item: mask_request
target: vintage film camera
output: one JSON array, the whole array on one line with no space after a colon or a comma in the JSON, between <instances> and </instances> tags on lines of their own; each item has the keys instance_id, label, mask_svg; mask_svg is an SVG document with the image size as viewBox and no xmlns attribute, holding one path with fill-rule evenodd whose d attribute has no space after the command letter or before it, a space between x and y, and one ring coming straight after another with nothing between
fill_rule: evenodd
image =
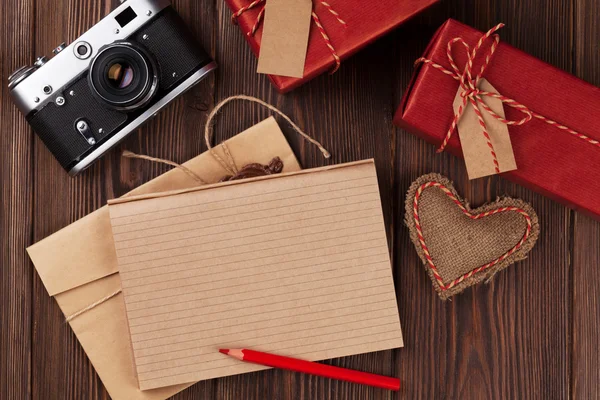
<instances>
[{"instance_id":1,"label":"vintage film camera","mask_svg":"<svg viewBox=\"0 0 600 400\"><path fill-rule=\"evenodd\" d=\"M49 60L45 57L38 57L34 65L20 68L9 77L9 89L15 103L34 130L66 171L73 176L85 169L119 142L153 116L175 98L203 79L216 65L189 33L180 17L167 0L128 0L68 46L63 43L53 50L55 56Z\"/></svg>"}]
</instances>

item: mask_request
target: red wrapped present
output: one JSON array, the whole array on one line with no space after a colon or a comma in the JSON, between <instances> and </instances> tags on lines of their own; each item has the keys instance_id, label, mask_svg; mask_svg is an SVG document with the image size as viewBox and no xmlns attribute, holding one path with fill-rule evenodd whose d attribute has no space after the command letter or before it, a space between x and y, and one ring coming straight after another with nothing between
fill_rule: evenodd
<instances>
[{"instance_id":1,"label":"red wrapped present","mask_svg":"<svg viewBox=\"0 0 600 400\"><path fill-rule=\"evenodd\" d=\"M461 144L454 128L459 115L454 115L453 102L460 87L466 102L475 101L481 114L489 113L481 99L488 96L500 98L504 104L506 119L493 115L497 119L508 125L517 169L500 175L559 202L600 219L600 96L600 89L500 41L495 33L499 26L486 34L453 20L449 20L438 30L421 59L394 119L395 124L462 158ZM484 65L483 75L497 90L499 94L478 90L476 81ZM468 62L474 48L478 48L470 67Z\"/></svg>"},{"instance_id":2,"label":"red wrapped present","mask_svg":"<svg viewBox=\"0 0 600 400\"><path fill-rule=\"evenodd\" d=\"M354 0L333 0L329 3L324 1L314 0L313 14L303 78L296 78L268 75L281 94L287 92L327 71L334 72L339 66L340 62L401 24L419 12L437 2L439 0L380 0L373 2L362 2ZM262 33L262 22L266 0L225 0L232 11L232 21L238 24L256 56L259 55Z\"/></svg>"}]
</instances>

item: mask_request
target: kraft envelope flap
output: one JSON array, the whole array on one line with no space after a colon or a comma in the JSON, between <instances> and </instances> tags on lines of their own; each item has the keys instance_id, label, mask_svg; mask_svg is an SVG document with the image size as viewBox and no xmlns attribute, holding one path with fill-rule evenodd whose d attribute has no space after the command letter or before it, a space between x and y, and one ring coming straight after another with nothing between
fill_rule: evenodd
<instances>
[{"instance_id":1,"label":"kraft envelope flap","mask_svg":"<svg viewBox=\"0 0 600 400\"><path fill-rule=\"evenodd\" d=\"M221 182L199 186L176 189L168 191L145 193L108 200L108 206L126 203L149 199L168 197L192 192L203 191L219 187L239 185L246 185L256 181L275 180L297 175L307 175L325 171L336 170L361 165L365 165L374 164L375 159L367 159L362 160L304 170L285 171L279 174L262 176L238 180L234 180L225 182Z\"/></svg>"},{"instance_id":2,"label":"kraft envelope flap","mask_svg":"<svg viewBox=\"0 0 600 400\"><path fill-rule=\"evenodd\" d=\"M108 208L105 206L27 248L28 253L33 262L38 273L48 292L52 296L118 272L118 268L111 231ZM299 164L274 118L270 117L225 142L239 167L254 162L266 164L277 154L284 163L284 172L300 170ZM178 169L173 169L144 184L124 196L129 196L188 188L198 185L193 179ZM198 174L206 181L215 182L228 174L209 152L205 152L183 164ZM224 158L226 158L220 145L214 149Z\"/></svg>"}]
</instances>

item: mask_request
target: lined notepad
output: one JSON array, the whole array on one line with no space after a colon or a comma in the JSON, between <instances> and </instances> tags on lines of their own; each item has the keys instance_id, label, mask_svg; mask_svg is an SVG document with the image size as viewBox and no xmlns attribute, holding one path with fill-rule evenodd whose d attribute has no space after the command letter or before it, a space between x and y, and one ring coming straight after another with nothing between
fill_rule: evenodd
<instances>
[{"instance_id":1,"label":"lined notepad","mask_svg":"<svg viewBox=\"0 0 600 400\"><path fill-rule=\"evenodd\" d=\"M247 348L312 360L320 360L399 347L403 345L380 197L374 163L370 160L355 163L215 185L176 192L113 200L109 207L139 384L142 390L259 370L266 367L241 362L219 353L218 348Z\"/></svg>"}]
</instances>

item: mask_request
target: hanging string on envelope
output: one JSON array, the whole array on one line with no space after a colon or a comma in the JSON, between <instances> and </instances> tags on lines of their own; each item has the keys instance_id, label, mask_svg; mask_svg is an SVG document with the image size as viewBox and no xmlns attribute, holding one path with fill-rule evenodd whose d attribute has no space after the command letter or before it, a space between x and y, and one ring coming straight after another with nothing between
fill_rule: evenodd
<instances>
[{"instance_id":1,"label":"hanging string on envelope","mask_svg":"<svg viewBox=\"0 0 600 400\"><path fill-rule=\"evenodd\" d=\"M193 179L202 185L207 184L204 180L188 168L183 165L165 159L148 156L135 153L125 150L122 154L123 157L128 158L133 158L146 160L161 163L175 167L181 170Z\"/></svg>"},{"instance_id":2,"label":"hanging string on envelope","mask_svg":"<svg viewBox=\"0 0 600 400\"><path fill-rule=\"evenodd\" d=\"M227 98L216 105L209 115L205 128L205 140L207 147L213 156L230 174L234 174L238 172L236 165L231 154L224 143L222 143L223 149L227 156L228 162L227 164L215 151L212 147L211 144L213 132L212 123L216 115L222 107L235 100L253 102L259 104L267 108L273 112L279 115L290 124L295 131L305 140L314 145L317 146L325 158L330 158L331 156L327 149L324 148L321 143L312 138L293 122L287 115L277 108L255 97L244 95L235 95Z\"/></svg>"},{"instance_id":3,"label":"hanging string on envelope","mask_svg":"<svg viewBox=\"0 0 600 400\"><path fill-rule=\"evenodd\" d=\"M119 289L108 295L91 304L76 312L66 317L64 321L69 322L77 317L82 314L92 309L119 294L122 290L120 287Z\"/></svg>"},{"instance_id":4,"label":"hanging string on envelope","mask_svg":"<svg viewBox=\"0 0 600 400\"><path fill-rule=\"evenodd\" d=\"M455 114L449 129L438 151L443 152L454 133L468 103L472 105L477 116L482 129L482 133L486 139L496 166L496 172L500 172L494 149L488 134L486 125L479 107L483 109L495 119L504 124L518 126L526 124L535 118L555 127L595 146L600 147L600 142L573 129L535 112L515 100L497 93L480 90L477 85L490 63L499 43L499 36L494 33L505 25L500 23L481 36L475 47L471 50L470 46L460 37L454 38L448 42L446 55L452 71L428 58L422 57L416 60L415 65L423 63L428 65L458 81L462 90L461 95L463 99L462 103ZM497 114L483 101L482 97L490 97L497 98L503 103L519 111L524 115L522 119L509 120ZM486 41L492 37L493 42L485 56L485 61L476 77L472 77L473 64L477 53ZM467 50L467 62L462 72L455 62L452 53L454 43L459 43Z\"/></svg>"},{"instance_id":5,"label":"hanging string on envelope","mask_svg":"<svg viewBox=\"0 0 600 400\"><path fill-rule=\"evenodd\" d=\"M211 112L208 117L204 133L205 141L210 153L229 174L236 175L239 171L232 154L224 141L218 146L222 148L226 161L217 153L211 144L213 133L213 120L222 107L228 103L236 100L252 102L259 104L278 114L289 123L296 132L304 139L310 143L318 147L325 158L330 158L330 153L318 142L296 125L285 113L273 106L255 97L243 95L239 95L229 97L217 104ZM124 151L122 155L127 158L136 158L169 165L181 170L201 185L209 184L197 174L188 168L184 166L169 160L138 154L128 151ZM119 289L107 295L70 315L65 318L66 322L69 322L81 315L93 309L121 293L122 289Z\"/></svg>"},{"instance_id":6,"label":"hanging string on envelope","mask_svg":"<svg viewBox=\"0 0 600 400\"><path fill-rule=\"evenodd\" d=\"M284 113L274 106L255 97L244 95L231 96L223 100L215 106L209 115L205 127L204 136L206 145L210 153L213 157L223 168L229 175L235 175L240 171L233 156L225 141L219 145L225 155L226 161L218 154L211 144L212 140L213 132L214 119L223 106L230 102L238 100L252 102L262 105L280 116L305 140L318 147L325 158L330 158L331 156L328 150L319 142L314 139L305 132ZM199 175L182 165L169 160L134 153L130 151L124 151L122 155L127 158L136 158L161 163L172 166L181 170L188 175L201 184L208 184Z\"/></svg>"}]
</instances>

